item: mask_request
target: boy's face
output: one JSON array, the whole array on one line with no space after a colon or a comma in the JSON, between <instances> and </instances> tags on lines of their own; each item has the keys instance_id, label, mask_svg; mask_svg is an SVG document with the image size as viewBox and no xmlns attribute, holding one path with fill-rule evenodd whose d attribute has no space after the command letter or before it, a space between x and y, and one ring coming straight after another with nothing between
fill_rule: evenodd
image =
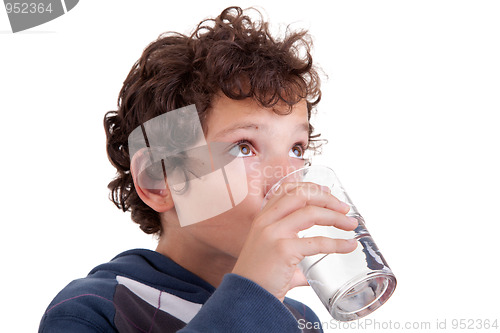
<instances>
[{"instance_id":1,"label":"boy's face","mask_svg":"<svg viewBox=\"0 0 500 333\"><path fill-rule=\"evenodd\" d=\"M304 166L303 152L308 143L308 115L306 102L302 101L296 104L289 115L278 115L270 109L262 108L254 101L250 99L238 101L224 97L217 98L214 102L204 125L206 130L205 136L208 143L217 142L231 143L230 153L238 159L242 159L247 173L240 176L245 177L248 185L248 193L244 200L231 209L210 219L181 228L181 232L190 237L184 238L197 243L204 248L215 251L213 254L225 254L237 258L244 242L253 219L261 209L264 197L273 184L290 172ZM278 105L274 107L283 113L287 111L288 105Z\"/></svg>"}]
</instances>

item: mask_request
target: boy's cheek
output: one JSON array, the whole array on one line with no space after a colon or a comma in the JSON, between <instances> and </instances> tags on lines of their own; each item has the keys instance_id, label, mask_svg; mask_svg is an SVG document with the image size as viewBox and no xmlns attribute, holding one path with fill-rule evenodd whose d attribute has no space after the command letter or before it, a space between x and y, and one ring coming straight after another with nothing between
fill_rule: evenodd
<instances>
[{"instance_id":1,"label":"boy's cheek","mask_svg":"<svg viewBox=\"0 0 500 333\"><path fill-rule=\"evenodd\" d=\"M247 173L247 167L243 159L236 158L229 163L224 166L223 169L224 177L231 202L233 208L240 203L246 198L249 193L249 185Z\"/></svg>"},{"instance_id":2,"label":"boy's cheek","mask_svg":"<svg viewBox=\"0 0 500 333\"><path fill-rule=\"evenodd\" d=\"M232 208L227 191L227 187L224 181L222 174L214 172L214 173L190 180L188 184L179 184L185 188L187 185L188 190L184 192L171 191L179 222L181 226L191 225L209 219L222 213Z\"/></svg>"},{"instance_id":3,"label":"boy's cheek","mask_svg":"<svg viewBox=\"0 0 500 333\"><path fill-rule=\"evenodd\" d=\"M252 161L252 158L244 159L246 174L243 176L246 178L248 187L248 196L252 197L259 196L257 197L263 196L262 172L260 167L260 163L256 162L257 161Z\"/></svg>"}]
</instances>

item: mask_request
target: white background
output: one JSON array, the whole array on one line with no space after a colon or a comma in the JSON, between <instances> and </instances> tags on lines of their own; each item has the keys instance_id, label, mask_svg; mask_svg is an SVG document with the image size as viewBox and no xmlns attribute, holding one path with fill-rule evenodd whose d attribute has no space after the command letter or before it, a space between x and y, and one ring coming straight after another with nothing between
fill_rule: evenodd
<instances>
[{"instance_id":1,"label":"white background","mask_svg":"<svg viewBox=\"0 0 500 333\"><path fill-rule=\"evenodd\" d=\"M308 28L315 39L315 58L329 78L323 85L324 98L319 107L318 128L330 142L317 163L329 164L335 169L397 277L399 284L391 300L367 318L382 325L429 322L433 327L447 319L447 331L452 331L452 319L499 319L498 259L500 163L499 151L500 95L500 3L496 1L341 1L310 1L239 1L240 6L260 5L276 29L279 24L293 23L294 27ZM154 249L156 243L110 202L106 186L115 173L106 157L103 112L114 109L122 82L146 45L161 32L171 30L189 33L201 19L214 16L231 3L226 1L109 1L83 0L69 13L53 21L19 34L11 34L6 12L0 9L1 216L1 261L2 327L14 327L16 332L35 332L44 310L56 293L73 279L86 275L91 268L130 248L142 247ZM325 323L326 332L339 331L310 289L304 287L290 293L312 307ZM373 325L363 331L378 331Z\"/></svg>"}]
</instances>

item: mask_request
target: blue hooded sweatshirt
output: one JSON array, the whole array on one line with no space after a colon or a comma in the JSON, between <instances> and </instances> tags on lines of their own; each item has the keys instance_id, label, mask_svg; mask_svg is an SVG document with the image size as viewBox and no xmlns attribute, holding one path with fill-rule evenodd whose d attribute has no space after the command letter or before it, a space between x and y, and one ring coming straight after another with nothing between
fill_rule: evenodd
<instances>
[{"instance_id":1,"label":"blue hooded sweatshirt","mask_svg":"<svg viewBox=\"0 0 500 333\"><path fill-rule=\"evenodd\" d=\"M164 332L180 332L184 333L205 332L322 332L321 328L313 329L299 329L303 327L320 327L318 318L306 305L286 297L283 303L257 284L236 274L226 274L220 286L216 288L161 254L150 250L137 249L124 252L109 262L98 266L91 271L87 277L73 281L60 292L48 307L40 323L39 332L63 333L104 332L142 332L147 333Z\"/></svg>"}]
</instances>

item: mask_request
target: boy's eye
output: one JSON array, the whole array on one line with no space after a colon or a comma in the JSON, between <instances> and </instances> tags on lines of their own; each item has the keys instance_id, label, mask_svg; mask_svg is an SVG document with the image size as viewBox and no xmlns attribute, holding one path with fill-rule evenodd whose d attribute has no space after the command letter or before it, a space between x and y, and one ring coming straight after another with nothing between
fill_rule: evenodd
<instances>
[{"instance_id":1,"label":"boy's eye","mask_svg":"<svg viewBox=\"0 0 500 333\"><path fill-rule=\"evenodd\" d=\"M242 142L238 143L229 150L230 154L236 157L250 157L255 155L255 153L252 149L252 147L250 143L245 142ZM304 154L304 150L306 150L301 146L303 145L295 145L289 152L289 156L294 158L298 158L302 159Z\"/></svg>"},{"instance_id":2,"label":"boy's eye","mask_svg":"<svg viewBox=\"0 0 500 333\"><path fill-rule=\"evenodd\" d=\"M250 145L247 143L238 143L238 144L231 148L229 152L231 154L234 156L239 157L247 157L255 155L255 154L252 150Z\"/></svg>"},{"instance_id":3,"label":"boy's eye","mask_svg":"<svg viewBox=\"0 0 500 333\"><path fill-rule=\"evenodd\" d=\"M303 158L304 150L302 146L298 145L295 145L290 151L289 156L292 157L299 158Z\"/></svg>"}]
</instances>

